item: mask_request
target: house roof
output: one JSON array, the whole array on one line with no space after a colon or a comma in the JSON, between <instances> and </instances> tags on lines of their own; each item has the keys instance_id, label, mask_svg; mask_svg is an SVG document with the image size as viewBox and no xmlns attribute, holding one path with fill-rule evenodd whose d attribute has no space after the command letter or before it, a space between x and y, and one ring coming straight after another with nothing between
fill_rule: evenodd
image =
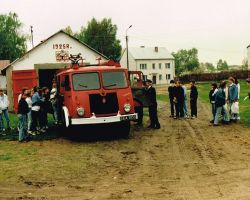
<instances>
[{"instance_id":1,"label":"house roof","mask_svg":"<svg viewBox=\"0 0 250 200\"><path fill-rule=\"evenodd\" d=\"M134 59L139 60L153 59L155 60L160 59L158 60L167 59L174 59L174 57L168 51L165 47L130 47L129 50L129 52ZM155 48L158 48L158 51L155 50Z\"/></svg>"},{"instance_id":2,"label":"house roof","mask_svg":"<svg viewBox=\"0 0 250 200\"><path fill-rule=\"evenodd\" d=\"M0 60L0 70L1 70L10 64L10 60Z\"/></svg>"},{"instance_id":3,"label":"house roof","mask_svg":"<svg viewBox=\"0 0 250 200\"><path fill-rule=\"evenodd\" d=\"M67 33L63 30L59 30L59 31L55 33L46 39L41 42L37 45L25 53L22 57L15 60L14 61L3 68L1 69L0 70L3 73L1 74L5 74L6 73L6 69L10 66L22 59L23 57L31 52L41 45L47 41L60 33L66 34L66 35L79 42L80 43L93 51L106 59L109 60L107 57L96 50L85 43L81 41L75 37Z\"/></svg>"}]
</instances>

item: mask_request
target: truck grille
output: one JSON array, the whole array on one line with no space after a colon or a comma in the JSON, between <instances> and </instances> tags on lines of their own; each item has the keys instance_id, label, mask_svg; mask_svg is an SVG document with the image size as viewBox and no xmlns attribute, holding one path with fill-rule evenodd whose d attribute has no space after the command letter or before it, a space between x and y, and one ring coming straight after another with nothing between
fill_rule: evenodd
<instances>
[{"instance_id":1,"label":"truck grille","mask_svg":"<svg viewBox=\"0 0 250 200\"><path fill-rule=\"evenodd\" d=\"M107 93L106 96L102 96L99 94L91 94L89 95L90 105L91 112L97 114L95 115L117 113L119 109L117 95L116 93Z\"/></svg>"}]
</instances>

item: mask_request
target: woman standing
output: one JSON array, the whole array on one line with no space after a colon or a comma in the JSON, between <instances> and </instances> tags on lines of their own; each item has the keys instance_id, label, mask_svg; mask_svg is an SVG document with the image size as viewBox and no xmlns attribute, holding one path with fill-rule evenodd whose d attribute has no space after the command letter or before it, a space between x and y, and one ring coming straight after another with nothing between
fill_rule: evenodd
<instances>
[{"instance_id":1,"label":"woman standing","mask_svg":"<svg viewBox=\"0 0 250 200\"><path fill-rule=\"evenodd\" d=\"M215 96L215 104L216 112L214 120L214 126L218 126L219 120L219 118L222 112L223 112L223 123L225 124L229 124L229 118L227 110L225 110L226 99L226 95L224 89L225 91L226 86L226 82L222 81L220 85L220 89L217 92Z\"/></svg>"},{"instance_id":2,"label":"woman standing","mask_svg":"<svg viewBox=\"0 0 250 200\"><path fill-rule=\"evenodd\" d=\"M235 77L234 76L236 87L237 85L238 91L238 103L239 105L240 93L240 83L239 83L237 78ZM240 120L239 112L236 117L236 120Z\"/></svg>"},{"instance_id":3,"label":"woman standing","mask_svg":"<svg viewBox=\"0 0 250 200\"><path fill-rule=\"evenodd\" d=\"M29 111L29 108L27 103L25 99L26 99L26 95L24 94L23 93L19 101L18 106L18 111L19 127L19 142L24 142L28 140L27 131L27 115Z\"/></svg>"}]
</instances>

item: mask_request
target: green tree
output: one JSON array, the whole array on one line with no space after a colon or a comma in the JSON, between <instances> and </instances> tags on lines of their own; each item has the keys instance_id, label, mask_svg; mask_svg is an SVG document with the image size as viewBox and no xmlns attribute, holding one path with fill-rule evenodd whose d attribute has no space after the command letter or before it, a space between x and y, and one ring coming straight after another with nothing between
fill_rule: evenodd
<instances>
[{"instance_id":1,"label":"green tree","mask_svg":"<svg viewBox=\"0 0 250 200\"><path fill-rule=\"evenodd\" d=\"M64 32L65 32L70 35L73 36L74 34L70 26L67 26L64 30L63 28Z\"/></svg>"},{"instance_id":2,"label":"green tree","mask_svg":"<svg viewBox=\"0 0 250 200\"><path fill-rule=\"evenodd\" d=\"M172 54L175 59L175 61L176 75L180 75L184 72L191 72L199 68L198 50L195 48L193 48L189 50L182 49L175 53L173 52Z\"/></svg>"},{"instance_id":3,"label":"green tree","mask_svg":"<svg viewBox=\"0 0 250 200\"><path fill-rule=\"evenodd\" d=\"M76 37L83 42L87 44L101 53L111 59L117 60L120 58L121 54L121 47L120 42L121 41L116 38L117 32L117 27L114 23L113 25L111 19L104 18L102 21L98 21L94 18L92 18L92 20L88 22L88 23L87 27L81 27L81 28L80 32L75 34Z\"/></svg>"},{"instance_id":4,"label":"green tree","mask_svg":"<svg viewBox=\"0 0 250 200\"><path fill-rule=\"evenodd\" d=\"M242 70L247 70L248 68L248 59L246 58L244 58L242 62Z\"/></svg>"},{"instance_id":5,"label":"green tree","mask_svg":"<svg viewBox=\"0 0 250 200\"><path fill-rule=\"evenodd\" d=\"M210 72L214 72L216 70L214 65L211 63L206 62L205 65L206 69Z\"/></svg>"},{"instance_id":6,"label":"green tree","mask_svg":"<svg viewBox=\"0 0 250 200\"><path fill-rule=\"evenodd\" d=\"M0 59L4 59L12 61L20 57L26 52L27 48L26 42L27 42L28 37L25 35L21 33L21 30L22 24L18 19L18 17L16 13L10 13L7 15L0 15Z\"/></svg>"},{"instance_id":7,"label":"green tree","mask_svg":"<svg viewBox=\"0 0 250 200\"><path fill-rule=\"evenodd\" d=\"M217 70L222 71L229 70L229 67L226 61L224 59L224 61L221 59L220 59L217 64Z\"/></svg>"}]
</instances>

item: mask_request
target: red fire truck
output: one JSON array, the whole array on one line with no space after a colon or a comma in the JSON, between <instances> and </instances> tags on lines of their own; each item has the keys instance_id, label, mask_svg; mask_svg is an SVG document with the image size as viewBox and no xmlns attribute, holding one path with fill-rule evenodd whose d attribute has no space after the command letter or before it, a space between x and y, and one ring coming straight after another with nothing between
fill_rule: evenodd
<instances>
[{"instance_id":1,"label":"red fire truck","mask_svg":"<svg viewBox=\"0 0 250 200\"><path fill-rule=\"evenodd\" d=\"M62 120L65 127L77 125L86 125L93 124L114 123L119 124L122 129L118 130L129 135L130 127L130 120L137 120L137 112L135 114L133 97L128 77L128 71L118 66L111 66L110 62L99 65L91 66L82 66L78 63L81 59L81 55L73 56L71 54L72 67L69 69L65 69L56 74L56 78L59 92L63 99L62 114Z\"/></svg>"}]
</instances>

